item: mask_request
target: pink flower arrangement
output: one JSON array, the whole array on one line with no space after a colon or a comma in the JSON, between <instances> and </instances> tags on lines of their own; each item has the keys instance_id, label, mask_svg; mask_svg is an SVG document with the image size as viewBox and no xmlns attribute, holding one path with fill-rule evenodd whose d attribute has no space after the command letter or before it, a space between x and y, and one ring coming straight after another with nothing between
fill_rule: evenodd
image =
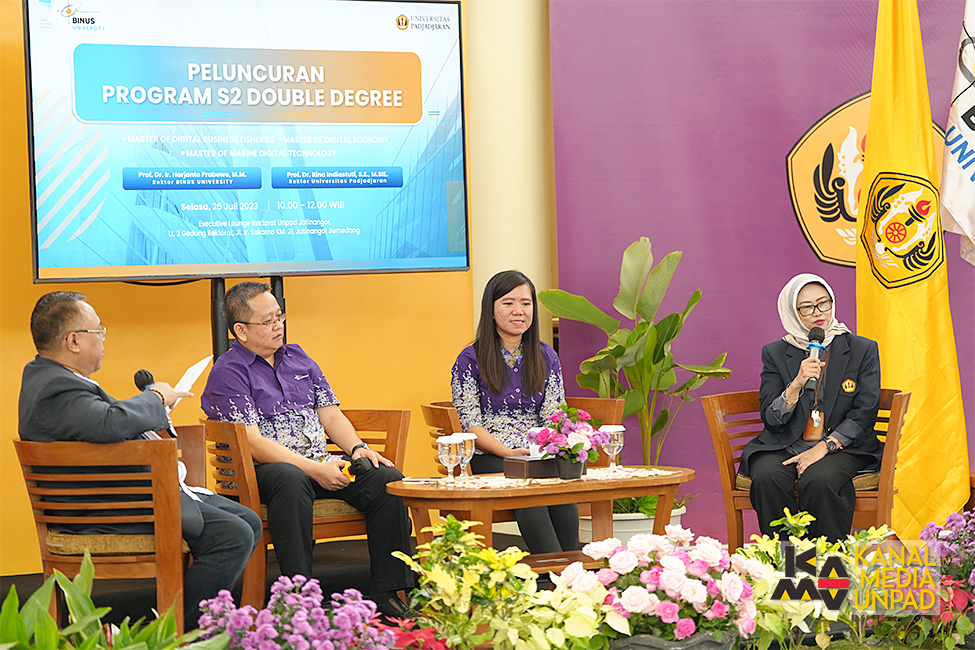
<instances>
[{"instance_id":1,"label":"pink flower arrangement","mask_svg":"<svg viewBox=\"0 0 975 650\"><path fill-rule=\"evenodd\" d=\"M573 462L595 462L598 457L597 446L608 442L609 434L597 430L592 426L590 414L583 410L569 407L563 401L560 410L547 418L550 423L547 427L530 433L530 440L539 445L543 452L543 458L558 457L569 459Z\"/></svg>"},{"instance_id":2,"label":"pink flower arrangement","mask_svg":"<svg viewBox=\"0 0 975 650\"><path fill-rule=\"evenodd\" d=\"M666 526L666 535L636 535L624 546L616 537L588 544L582 549L585 554L602 563L603 567L595 571L585 571L580 563L572 564L560 576L573 591L588 593L594 589L605 588L604 608L627 619L631 635L644 633L671 640L682 640L698 632L710 632L718 640L727 632L733 630L745 638L755 631L756 606L751 581L763 577L751 573L747 563L733 563L728 551L715 539L702 536L695 539L691 532L679 526Z\"/></svg>"}]
</instances>

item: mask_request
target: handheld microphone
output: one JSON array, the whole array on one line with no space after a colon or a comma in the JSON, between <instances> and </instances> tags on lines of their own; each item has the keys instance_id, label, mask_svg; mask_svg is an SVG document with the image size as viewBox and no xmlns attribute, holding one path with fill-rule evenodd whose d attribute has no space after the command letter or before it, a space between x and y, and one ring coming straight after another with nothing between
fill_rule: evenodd
<instances>
[{"instance_id":1,"label":"handheld microphone","mask_svg":"<svg viewBox=\"0 0 975 650\"><path fill-rule=\"evenodd\" d=\"M153 375L147 370L141 369L134 374L134 381L137 389L144 393L155 381ZM164 406L166 414L168 426L170 432L174 438L178 437L175 428L169 415L169 408Z\"/></svg>"},{"instance_id":2,"label":"handheld microphone","mask_svg":"<svg viewBox=\"0 0 975 650\"><path fill-rule=\"evenodd\" d=\"M809 356L814 359L819 360L821 351L825 349L822 343L826 337L823 328L818 327L814 327L810 329L808 336L809 342L807 348L809 351ZM805 385L805 390L810 390L815 391L817 384L817 378L813 377L808 379Z\"/></svg>"},{"instance_id":3,"label":"handheld microphone","mask_svg":"<svg viewBox=\"0 0 975 650\"><path fill-rule=\"evenodd\" d=\"M155 383L153 375L148 371L143 368L135 373L134 378L135 385L140 392L144 391L151 385Z\"/></svg>"}]
</instances>

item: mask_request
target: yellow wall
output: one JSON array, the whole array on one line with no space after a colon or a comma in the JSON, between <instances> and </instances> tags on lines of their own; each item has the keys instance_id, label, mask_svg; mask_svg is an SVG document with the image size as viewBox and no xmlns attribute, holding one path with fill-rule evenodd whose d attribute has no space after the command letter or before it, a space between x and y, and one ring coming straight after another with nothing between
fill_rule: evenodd
<instances>
[{"instance_id":1,"label":"yellow wall","mask_svg":"<svg viewBox=\"0 0 975 650\"><path fill-rule=\"evenodd\" d=\"M472 229L472 272L457 272L286 278L289 341L300 343L320 364L346 406L405 408L414 410L406 461L406 473L431 475L434 465L418 404L449 397L449 371L457 352L471 340L474 330L472 288L479 298L485 280L500 269L518 267L530 275L539 289L554 286L554 186L552 162L547 3L540 0L471 0L463 6L469 143L469 183ZM34 355L28 329L29 314L37 298L50 290L69 289L85 293L109 329L104 366L94 377L110 393L121 399L134 393L132 373L146 367L159 379L175 382L184 368L210 353L209 281L174 287L142 287L120 283L32 284L22 20L20 0L0 0L0 379L0 576L41 571L37 545L21 474L11 444L17 429L17 402L22 368ZM176 424L195 422L202 413L196 401L186 400L173 412ZM513 182L512 165L524 176ZM198 395L206 381L203 377L194 389Z\"/></svg>"}]
</instances>

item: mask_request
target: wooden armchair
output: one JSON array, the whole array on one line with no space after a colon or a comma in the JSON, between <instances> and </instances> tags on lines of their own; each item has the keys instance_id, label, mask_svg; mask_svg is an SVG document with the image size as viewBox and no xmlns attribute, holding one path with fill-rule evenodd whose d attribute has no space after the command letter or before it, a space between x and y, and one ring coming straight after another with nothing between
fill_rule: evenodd
<instances>
[{"instance_id":1,"label":"wooden armchair","mask_svg":"<svg viewBox=\"0 0 975 650\"><path fill-rule=\"evenodd\" d=\"M244 424L209 420L201 420L205 428L207 453L213 476L216 480L216 492L237 500L260 515L264 523L263 537L244 570L241 603L251 605L258 609L263 607L267 589L266 555L267 545L272 543L268 529L266 508L260 500L254 467ZM410 418L410 410L362 410L342 409L362 440L375 450L391 460L398 469L403 469ZM366 534L365 515L340 499L319 499L314 502L313 521L313 536L318 539ZM343 452L330 443L329 451L338 454Z\"/></svg>"},{"instance_id":2,"label":"wooden armchair","mask_svg":"<svg viewBox=\"0 0 975 650\"><path fill-rule=\"evenodd\" d=\"M733 552L744 544L742 511L752 509L749 494L751 480L747 477L738 475L741 452L749 440L761 433L764 427L759 412L759 391L742 391L701 397L716 452L724 497L728 534L729 551ZM856 499L853 526L859 528L889 524L895 491L893 482L901 431L911 394L889 389L882 389L876 429L884 440L885 446L880 471L855 477Z\"/></svg>"},{"instance_id":3,"label":"wooden armchair","mask_svg":"<svg viewBox=\"0 0 975 650\"><path fill-rule=\"evenodd\" d=\"M177 468L177 440L168 438L160 440L135 440L110 444L78 442L46 442L14 441L31 503L45 576L52 575L55 568L71 578L79 572L85 550L89 551L95 567L95 579L156 578L157 610L162 613L173 606L178 634L183 633L183 573L189 550L180 534L180 493ZM143 535L117 534L78 535L58 532L55 527L62 524L93 524L113 525L136 523L153 523L154 534ZM202 426L177 428L189 478L203 476L203 454L196 455L192 449L202 449ZM58 598L53 598L52 615L59 621ZM85 502L73 502L67 507L62 501L71 498L83 498ZM128 471L121 473L107 469L117 469L122 461ZM118 501L118 495L127 495L136 500ZM146 482L145 486L131 487L131 481ZM88 468L92 473L76 473L79 467Z\"/></svg>"}]
</instances>

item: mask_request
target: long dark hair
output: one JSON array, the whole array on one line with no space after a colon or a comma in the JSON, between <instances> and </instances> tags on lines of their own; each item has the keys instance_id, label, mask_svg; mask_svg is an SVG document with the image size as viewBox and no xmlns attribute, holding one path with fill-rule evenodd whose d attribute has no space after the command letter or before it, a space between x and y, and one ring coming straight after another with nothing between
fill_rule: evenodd
<instances>
[{"instance_id":1,"label":"long dark hair","mask_svg":"<svg viewBox=\"0 0 975 650\"><path fill-rule=\"evenodd\" d=\"M480 372L490 392L499 395L508 385L510 368L504 359L501 349L502 344L494 319L494 302L518 287L527 284L530 290L533 307L533 316L531 325L522 337L522 349L524 357L522 380L524 395L533 395L541 392L544 385L546 370L541 350L537 312L536 288L528 277L516 270L501 271L491 278L485 287L481 303L481 313L475 341L475 346Z\"/></svg>"}]
</instances>

